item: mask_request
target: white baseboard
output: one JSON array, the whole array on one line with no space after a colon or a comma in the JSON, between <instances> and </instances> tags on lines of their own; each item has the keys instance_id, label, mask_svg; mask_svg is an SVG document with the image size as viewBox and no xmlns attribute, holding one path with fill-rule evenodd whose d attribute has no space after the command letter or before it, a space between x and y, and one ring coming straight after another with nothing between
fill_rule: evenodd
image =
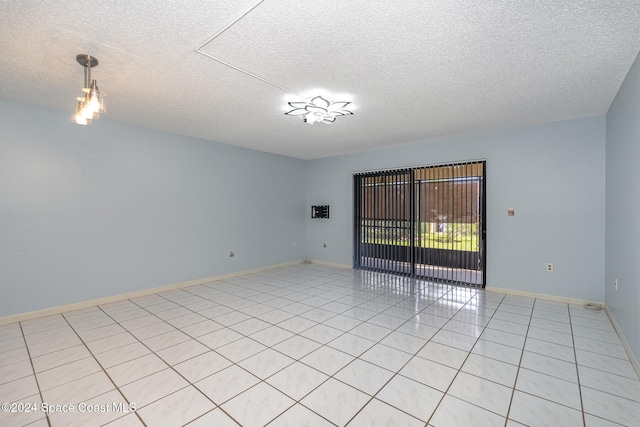
<instances>
[{"instance_id":1,"label":"white baseboard","mask_svg":"<svg viewBox=\"0 0 640 427\"><path fill-rule=\"evenodd\" d=\"M310 259L312 260L305 260L306 263L309 263L323 265L331 267L339 268L344 269L350 269L354 268L350 265L326 261L316 260Z\"/></svg>"},{"instance_id":2,"label":"white baseboard","mask_svg":"<svg viewBox=\"0 0 640 427\"><path fill-rule=\"evenodd\" d=\"M579 299L573 298L556 296L547 294L543 294L516 290L505 288L501 288L486 286L484 291L489 291L508 294L527 297L534 298L543 299L552 301L565 303L582 305L587 304L596 304L604 306L604 303L600 302Z\"/></svg>"},{"instance_id":3,"label":"white baseboard","mask_svg":"<svg viewBox=\"0 0 640 427\"><path fill-rule=\"evenodd\" d=\"M629 344L621 330L615 318L608 307L605 305L604 307L609 318L616 331L634 368L639 379L640 377L640 364L636 356L633 352Z\"/></svg>"},{"instance_id":4,"label":"white baseboard","mask_svg":"<svg viewBox=\"0 0 640 427\"><path fill-rule=\"evenodd\" d=\"M105 304L149 295L173 290L191 286L199 285L246 275L275 269L303 263L303 259L294 261L226 274L204 278L137 291L70 304L8 316L0 318L0 325L4 325L36 318L43 317Z\"/></svg>"}]
</instances>

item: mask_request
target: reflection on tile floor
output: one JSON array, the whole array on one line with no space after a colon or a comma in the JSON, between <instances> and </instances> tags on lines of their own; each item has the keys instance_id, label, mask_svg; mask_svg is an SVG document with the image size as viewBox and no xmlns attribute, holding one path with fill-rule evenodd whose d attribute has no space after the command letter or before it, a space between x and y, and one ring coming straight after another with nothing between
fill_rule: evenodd
<instances>
[{"instance_id":1,"label":"reflection on tile floor","mask_svg":"<svg viewBox=\"0 0 640 427\"><path fill-rule=\"evenodd\" d=\"M11 324L0 327L0 401L9 403L0 414L1 426L332 426L491 426L548 425L552 426L637 425L640 418L640 382L605 312L589 310L582 306L437 284L419 280L311 264L302 264Z\"/></svg>"}]
</instances>

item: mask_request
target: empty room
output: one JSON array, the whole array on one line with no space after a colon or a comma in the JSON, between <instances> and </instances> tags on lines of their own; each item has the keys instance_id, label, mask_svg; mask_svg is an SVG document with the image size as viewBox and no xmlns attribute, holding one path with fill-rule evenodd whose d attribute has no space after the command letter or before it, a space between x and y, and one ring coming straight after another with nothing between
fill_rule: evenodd
<instances>
[{"instance_id":1,"label":"empty room","mask_svg":"<svg viewBox=\"0 0 640 427\"><path fill-rule=\"evenodd\" d=\"M7 0L0 2L0 426L246 426L418 426L637 426L640 422L640 197L640 5L637 0L508 2L496 0L374 2L368 1L207 0L153 1Z\"/></svg>"}]
</instances>

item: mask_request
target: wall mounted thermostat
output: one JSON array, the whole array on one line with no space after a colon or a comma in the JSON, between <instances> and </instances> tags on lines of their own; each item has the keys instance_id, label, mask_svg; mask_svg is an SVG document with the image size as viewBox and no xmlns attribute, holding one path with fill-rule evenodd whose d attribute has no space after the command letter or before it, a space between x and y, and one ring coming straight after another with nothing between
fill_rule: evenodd
<instances>
[{"instance_id":1,"label":"wall mounted thermostat","mask_svg":"<svg viewBox=\"0 0 640 427\"><path fill-rule=\"evenodd\" d=\"M313 205L311 211L311 218L329 218L329 205Z\"/></svg>"}]
</instances>

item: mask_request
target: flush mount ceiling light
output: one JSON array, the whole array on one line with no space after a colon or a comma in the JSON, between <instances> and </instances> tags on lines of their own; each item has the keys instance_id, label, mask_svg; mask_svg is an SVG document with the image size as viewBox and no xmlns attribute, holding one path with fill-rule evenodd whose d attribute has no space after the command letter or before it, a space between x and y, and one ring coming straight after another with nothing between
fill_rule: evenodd
<instances>
[{"instance_id":1,"label":"flush mount ceiling light","mask_svg":"<svg viewBox=\"0 0 640 427\"><path fill-rule=\"evenodd\" d=\"M333 123L338 116L353 115L351 111L344 109L351 103L344 101L337 102L328 100L321 96L315 96L309 100L297 102L288 102L289 106L293 107L293 110L286 112L285 115L300 116L304 122L309 124L320 123Z\"/></svg>"},{"instance_id":2,"label":"flush mount ceiling light","mask_svg":"<svg viewBox=\"0 0 640 427\"><path fill-rule=\"evenodd\" d=\"M84 67L84 84L82 89L83 95L76 98L77 102L76 112L72 117L72 121L77 124L84 125L90 125L93 120L99 118L99 112L105 112L104 96L100 92L96 80L91 80L91 68L97 66L98 62L97 58L84 54L80 54L76 56L77 62Z\"/></svg>"}]
</instances>

